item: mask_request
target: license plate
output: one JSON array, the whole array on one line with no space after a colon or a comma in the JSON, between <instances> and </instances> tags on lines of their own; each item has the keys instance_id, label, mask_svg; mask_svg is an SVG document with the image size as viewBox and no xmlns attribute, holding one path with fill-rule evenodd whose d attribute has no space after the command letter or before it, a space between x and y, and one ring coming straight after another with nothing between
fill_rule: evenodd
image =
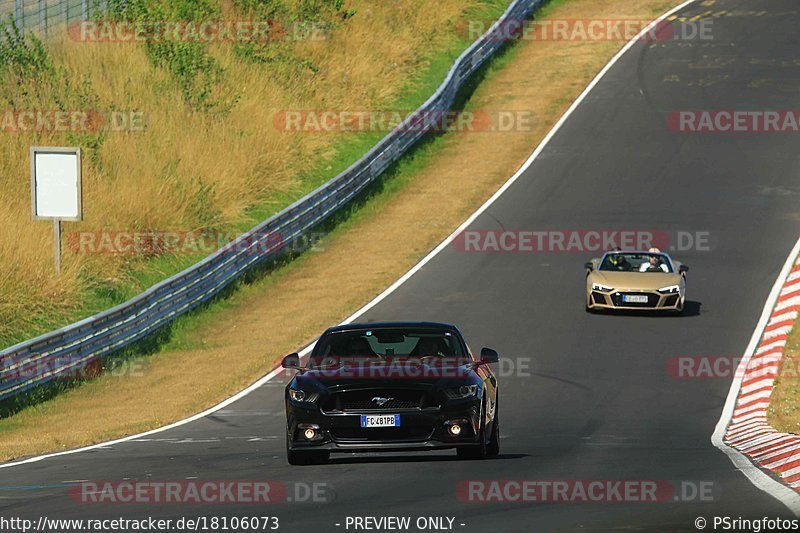
<instances>
[{"instance_id":1,"label":"license plate","mask_svg":"<svg viewBox=\"0 0 800 533\"><path fill-rule=\"evenodd\" d=\"M648 303L648 296L644 295L622 295L622 301L626 303Z\"/></svg>"},{"instance_id":2,"label":"license plate","mask_svg":"<svg viewBox=\"0 0 800 533\"><path fill-rule=\"evenodd\" d=\"M378 427L400 427L400 415L361 415L361 428Z\"/></svg>"}]
</instances>

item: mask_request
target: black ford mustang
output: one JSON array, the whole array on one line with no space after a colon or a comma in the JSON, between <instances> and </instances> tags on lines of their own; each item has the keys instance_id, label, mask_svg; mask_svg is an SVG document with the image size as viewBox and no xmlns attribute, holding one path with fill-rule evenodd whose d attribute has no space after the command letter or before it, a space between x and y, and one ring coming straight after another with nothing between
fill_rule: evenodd
<instances>
[{"instance_id":1,"label":"black ford mustang","mask_svg":"<svg viewBox=\"0 0 800 533\"><path fill-rule=\"evenodd\" d=\"M287 455L289 464L307 464L327 461L331 452L413 451L456 448L459 457L479 459L499 454L499 426L497 380L488 365L498 361L498 353L484 347L479 360L474 358L458 329L452 325L436 323L370 323L344 325L328 329L317 342L304 368L297 353L283 358L282 367L299 371L286 387Z\"/></svg>"}]
</instances>

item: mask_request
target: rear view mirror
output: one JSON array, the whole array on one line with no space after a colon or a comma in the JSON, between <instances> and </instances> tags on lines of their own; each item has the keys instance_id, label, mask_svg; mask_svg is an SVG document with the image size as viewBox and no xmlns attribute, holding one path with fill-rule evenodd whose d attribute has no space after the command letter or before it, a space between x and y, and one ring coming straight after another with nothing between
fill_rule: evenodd
<instances>
[{"instance_id":1,"label":"rear view mirror","mask_svg":"<svg viewBox=\"0 0 800 533\"><path fill-rule=\"evenodd\" d=\"M686 265L681 264L679 268L679 273L683 274L689 271L689 267Z\"/></svg>"},{"instance_id":2,"label":"rear view mirror","mask_svg":"<svg viewBox=\"0 0 800 533\"><path fill-rule=\"evenodd\" d=\"M499 360L499 354L494 350L490 348L484 347L481 351L481 355L480 362L484 364L488 364L497 363Z\"/></svg>"},{"instance_id":3,"label":"rear view mirror","mask_svg":"<svg viewBox=\"0 0 800 533\"><path fill-rule=\"evenodd\" d=\"M593 263L590 261L585 263L585 268L591 271L594 267L593 268Z\"/></svg>"},{"instance_id":4,"label":"rear view mirror","mask_svg":"<svg viewBox=\"0 0 800 533\"><path fill-rule=\"evenodd\" d=\"M284 357L281 363L281 366L286 369L302 370L301 368L299 355L295 352Z\"/></svg>"}]
</instances>

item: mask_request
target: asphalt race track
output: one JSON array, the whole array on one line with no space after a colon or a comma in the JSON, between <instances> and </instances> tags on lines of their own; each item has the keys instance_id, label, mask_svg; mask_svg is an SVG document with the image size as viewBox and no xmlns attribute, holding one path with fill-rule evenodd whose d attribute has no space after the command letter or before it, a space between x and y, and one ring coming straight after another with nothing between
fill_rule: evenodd
<instances>
[{"instance_id":1,"label":"asphalt race track","mask_svg":"<svg viewBox=\"0 0 800 533\"><path fill-rule=\"evenodd\" d=\"M592 257L582 253L467 253L450 246L359 320L432 320L458 323L474 350L491 345L517 366L500 379L501 457L480 462L457 461L454 453L335 456L327 466L289 467L284 454L283 380L278 379L211 416L148 438L0 470L0 504L3 516L78 518L276 515L284 531L344 531L347 516L451 516L456 531L693 530L696 516L791 516L780 502L753 486L710 441L730 386L730 378L676 379L667 370L669 358L682 355L739 356L744 352L772 285L800 232L800 153L797 133L679 133L667 128L667 113L685 109L796 109L800 85L800 5L794 0L722 0L692 4L681 15L728 11L713 18L713 40L638 42L606 75L561 128L530 168L471 226L480 230L640 230L708 232L710 249L692 248L672 255L688 264L688 314L681 317L589 314L584 311L583 263ZM69 497L66 480L182 480L195 477L201 480L267 480L326 484L331 503L285 503L273 506L125 505L82 504ZM714 501L639 503L470 503L457 499L459 481L510 480L642 480L705 481L714 484ZM530 360L530 371L519 368Z\"/></svg>"}]
</instances>

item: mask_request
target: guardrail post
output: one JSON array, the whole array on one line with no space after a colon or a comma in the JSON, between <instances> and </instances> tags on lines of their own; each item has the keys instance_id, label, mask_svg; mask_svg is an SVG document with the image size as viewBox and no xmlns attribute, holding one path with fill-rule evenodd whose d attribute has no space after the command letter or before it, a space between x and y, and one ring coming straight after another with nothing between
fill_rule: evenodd
<instances>
[{"instance_id":1,"label":"guardrail post","mask_svg":"<svg viewBox=\"0 0 800 533\"><path fill-rule=\"evenodd\" d=\"M23 5L22 0L15 0L14 11L14 22L15 26L19 29L21 34L24 35L24 16Z\"/></svg>"},{"instance_id":2,"label":"guardrail post","mask_svg":"<svg viewBox=\"0 0 800 533\"><path fill-rule=\"evenodd\" d=\"M62 223L60 219L54 219L54 259L56 275L60 277L61 271L62 240Z\"/></svg>"},{"instance_id":3,"label":"guardrail post","mask_svg":"<svg viewBox=\"0 0 800 533\"><path fill-rule=\"evenodd\" d=\"M40 31L43 36L47 34L47 5L45 0L38 0L39 15L39 19Z\"/></svg>"}]
</instances>

